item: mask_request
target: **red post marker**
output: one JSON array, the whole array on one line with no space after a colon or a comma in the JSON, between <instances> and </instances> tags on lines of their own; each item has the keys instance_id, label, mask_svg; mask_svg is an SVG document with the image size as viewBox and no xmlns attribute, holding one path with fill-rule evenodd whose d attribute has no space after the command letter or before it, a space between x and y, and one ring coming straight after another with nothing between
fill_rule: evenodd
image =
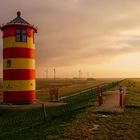
<instances>
[{"instance_id":1,"label":"red post marker","mask_svg":"<svg viewBox=\"0 0 140 140\"><path fill-rule=\"evenodd\" d=\"M102 88L100 88L100 94L101 106L103 104L102 93Z\"/></svg>"},{"instance_id":2,"label":"red post marker","mask_svg":"<svg viewBox=\"0 0 140 140\"><path fill-rule=\"evenodd\" d=\"M102 92L100 97L101 99L101 106L103 103L102 96Z\"/></svg>"},{"instance_id":3,"label":"red post marker","mask_svg":"<svg viewBox=\"0 0 140 140\"><path fill-rule=\"evenodd\" d=\"M101 98L101 93L99 93L99 106L101 106L101 101L102 103Z\"/></svg>"},{"instance_id":4,"label":"red post marker","mask_svg":"<svg viewBox=\"0 0 140 140\"><path fill-rule=\"evenodd\" d=\"M101 102L100 93L98 93L98 100L99 106L101 106Z\"/></svg>"},{"instance_id":5,"label":"red post marker","mask_svg":"<svg viewBox=\"0 0 140 140\"><path fill-rule=\"evenodd\" d=\"M121 108L123 104L123 100L122 97L123 99L122 94L123 90L121 85L119 88L120 100L120 106Z\"/></svg>"},{"instance_id":6,"label":"red post marker","mask_svg":"<svg viewBox=\"0 0 140 140\"><path fill-rule=\"evenodd\" d=\"M97 88L98 101L99 106L101 106L102 102L102 95L100 87Z\"/></svg>"},{"instance_id":7,"label":"red post marker","mask_svg":"<svg viewBox=\"0 0 140 140\"><path fill-rule=\"evenodd\" d=\"M122 97L122 93L120 93L120 107L122 107L123 103Z\"/></svg>"},{"instance_id":8,"label":"red post marker","mask_svg":"<svg viewBox=\"0 0 140 140\"><path fill-rule=\"evenodd\" d=\"M99 94L99 90L98 87L96 93L97 97L97 101L99 106L100 106L100 98Z\"/></svg>"},{"instance_id":9,"label":"red post marker","mask_svg":"<svg viewBox=\"0 0 140 140\"><path fill-rule=\"evenodd\" d=\"M125 108L125 93L123 91L122 98L122 104Z\"/></svg>"}]
</instances>

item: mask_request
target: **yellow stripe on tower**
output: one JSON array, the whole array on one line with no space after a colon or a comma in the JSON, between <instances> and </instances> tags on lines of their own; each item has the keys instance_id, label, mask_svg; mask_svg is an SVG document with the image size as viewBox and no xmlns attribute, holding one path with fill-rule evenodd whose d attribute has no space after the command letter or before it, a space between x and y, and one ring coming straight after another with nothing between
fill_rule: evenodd
<instances>
[{"instance_id":1,"label":"yellow stripe on tower","mask_svg":"<svg viewBox=\"0 0 140 140\"><path fill-rule=\"evenodd\" d=\"M10 59L4 59L3 62L3 69L35 69L35 60L33 59L12 59L8 58ZM11 60L11 66L9 67L7 67L7 61L10 60Z\"/></svg>"},{"instance_id":2,"label":"yellow stripe on tower","mask_svg":"<svg viewBox=\"0 0 140 140\"><path fill-rule=\"evenodd\" d=\"M35 90L35 80L4 80L3 83L3 91L28 91Z\"/></svg>"},{"instance_id":3,"label":"yellow stripe on tower","mask_svg":"<svg viewBox=\"0 0 140 140\"><path fill-rule=\"evenodd\" d=\"M7 37L3 38L3 46L4 48L17 47L24 47L35 48L35 46L33 42L33 38L31 37L27 37L27 42L16 42L15 37L16 36L11 36L13 37Z\"/></svg>"}]
</instances>

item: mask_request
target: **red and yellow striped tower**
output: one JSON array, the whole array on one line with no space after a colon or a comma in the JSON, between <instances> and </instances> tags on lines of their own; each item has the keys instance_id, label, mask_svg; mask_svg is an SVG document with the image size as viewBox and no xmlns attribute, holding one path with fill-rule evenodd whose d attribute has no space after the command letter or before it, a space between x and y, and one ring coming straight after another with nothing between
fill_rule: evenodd
<instances>
[{"instance_id":1,"label":"red and yellow striped tower","mask_svg":"<svg viewBox=\"0 0 140 140\"><path fill-rule=\"evenodd\" d=\"M35 93L35 50L34 37L34 33L37 33L37 28L34 26L30 24L22 18L21 19L21 14L18 10L17 15L17 17L8 23L6 24L1 26L1 31L3 31L3 101L9 103L32 103L34 102L36 98Z\"/></svg>"}]
</instances>

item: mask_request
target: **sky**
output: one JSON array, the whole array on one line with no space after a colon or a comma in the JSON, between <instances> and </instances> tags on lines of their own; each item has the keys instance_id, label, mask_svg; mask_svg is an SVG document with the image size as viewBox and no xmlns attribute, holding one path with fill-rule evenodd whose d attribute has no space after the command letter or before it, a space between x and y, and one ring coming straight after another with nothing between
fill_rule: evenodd
<instances>
[{"instance_id":1,"label":"sky","mask_svg":"<svg viewBox=\"0 0 140 140\"><path fill-rule=\"evenodd\" d=\"M48 70L48 76L51 77L53 76L53 69L56 68L56 77L79 77L78 71L81 70L81 77L94 77L99 78L104 77L122 77L120 78L129 77L140 77L140 10L139 6L140 2L139 0L74 0L28 0L21 1L17 0L0 0L0 24L6 23L15 18L16 17L16 13L19 9L21 12L21 17L28 21L28 22L37 26L38 28L38 32L35 36L36 50L36 69L37 77L45 77L46 75L45 71ZM2 76L2 33L0 33L0 76Z\"/></svg>"}]
</instances>

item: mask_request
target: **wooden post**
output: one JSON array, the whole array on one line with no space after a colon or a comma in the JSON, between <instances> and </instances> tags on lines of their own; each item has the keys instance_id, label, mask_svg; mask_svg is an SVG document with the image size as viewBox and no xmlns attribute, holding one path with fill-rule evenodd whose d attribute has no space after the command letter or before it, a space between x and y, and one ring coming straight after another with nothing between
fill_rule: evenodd
<instances>
[{"instance_id":1,"label":"wooden post","mask_svg":"<svg viewBox=\"0 0 140 140\"><path fill-rule=\"evenodd\" d=\"M99 106L101 106L101 94L100 87L97 88L98 101Z\"/></svg>"},{"instance_id":2,"label":"wooden post","mask_svg":"<svg viewBox=\"0 0 140 140\"><path fill-rule=\"evenodd\" d=\"M47 121L47 117L46 108L45 104L42 104L43 114L44 116L44 120Z\"/></svg>"},{"instance_id":3,"label":"wooden post","mask_svg":"<svg viewBox=\"0 0 140 140\"><path fill-rule=\"evenodd\" d=\"M101 105L100 94L99 92L98 94L98 103L100 107Z\"/></svg>"},{"instance_id":4,"label":"wooden post","mask_svg":"<svg viewBox=\"0 0 140 140\"><path fill-rule=\"evenodd\" d=\"M122 102L122 93L120 93L120 106L121 108L123 103Z\"/></svg>"},{"instance_id":5,"label":"wooden post","mask_svg":"<svg viewBox=\"0 0 140 140\"><path fill-rule=\"evenodd\" d=\"M101 101L101 106L103 103L102 96L102 92L100 97L101 99L100 98Z\"/></svg>"},{"instance_id":6,"label":"wooden post","mask_svg":"<svg viewBox=\"0 0 140 140\"><path fill-rule=\"evenodd\" d=\"M100 93L101 97L100 95L101 101L101 106L103 103L102 95L103 91L102 88L100 88Z\"/></svg>"},{"instance_id":7,"label":"wooden post","mask_svg":"<svg viewBox=\"0 0 140 140\"><path fill-rule=\"evenodd\" d=\"M121 108L123 104L122 101L123 103L122 96L123 90L121 85L119 88L120 100L120 106Z\"/></svg>"}]
</instances>

